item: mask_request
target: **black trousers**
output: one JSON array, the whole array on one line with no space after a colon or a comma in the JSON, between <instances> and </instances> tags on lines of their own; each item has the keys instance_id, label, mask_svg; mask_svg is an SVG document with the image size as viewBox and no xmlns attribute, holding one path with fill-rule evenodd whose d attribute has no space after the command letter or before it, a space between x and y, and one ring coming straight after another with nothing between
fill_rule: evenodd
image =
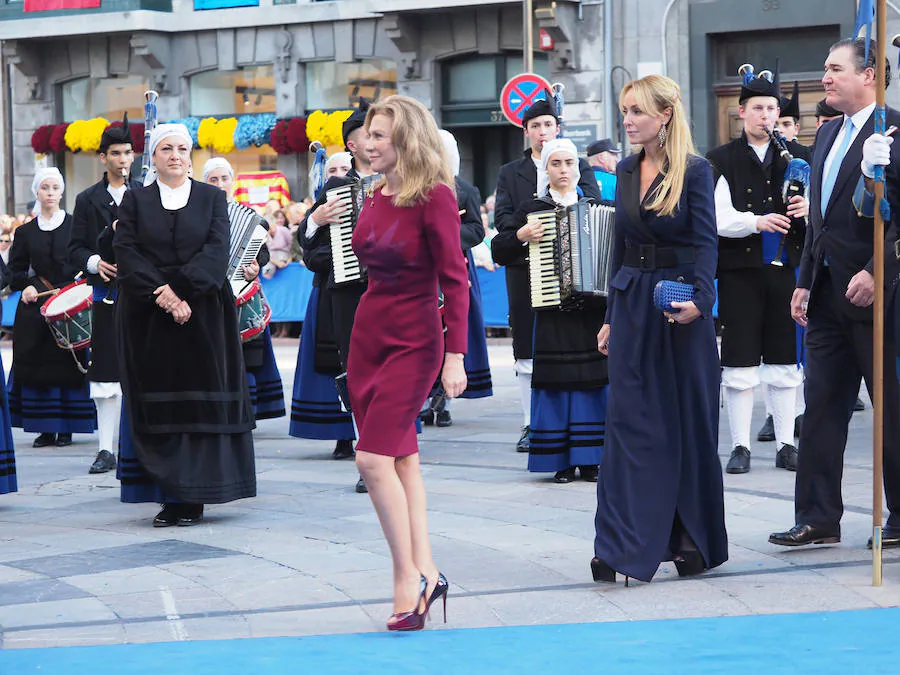
<instances>
[{"instance_id":1,"label":"black trousers","mask_svg":"<svg viewBox=\"0 0 900 675\"><path fill-rule=\"evenodd\" d=\"M843 507L841 489L843 462L849 423L862 377L871 397L873 366L873 327L871 323L850 320L840 306L842 290L836 288L827 269L819 275L812 291L808 311L809 321L806 334L806 353L807 359L805 384L806 410L801 430L799 459L795 488L795 523L809 524L839 533ZM886 526L900 529L900 412L898 408L898 383L894 368L895 352L893 341L886 331L884 346L885 361L884 394L884 483L889 516Z\"/></svg>"}]
</instances>

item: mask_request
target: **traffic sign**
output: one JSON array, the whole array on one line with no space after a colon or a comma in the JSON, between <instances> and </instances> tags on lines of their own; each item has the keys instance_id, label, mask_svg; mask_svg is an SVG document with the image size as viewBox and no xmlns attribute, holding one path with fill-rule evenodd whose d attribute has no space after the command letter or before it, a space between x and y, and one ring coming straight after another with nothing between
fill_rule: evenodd
<instances>
[{"instance_id":1,"label":"traffic sign","mask_svg":"<svg viewBox=\"0 0 900 675\"><path fill-rule=\"evenodd\" d=\"M504 86L501 92L500 100L501 108L506 118L512 123L521 127L523 114L535 101L546 99L546 92L550 90L551 86L543 77L532 73L524 73L512 77Z\"/></svg>"}]
</instances>

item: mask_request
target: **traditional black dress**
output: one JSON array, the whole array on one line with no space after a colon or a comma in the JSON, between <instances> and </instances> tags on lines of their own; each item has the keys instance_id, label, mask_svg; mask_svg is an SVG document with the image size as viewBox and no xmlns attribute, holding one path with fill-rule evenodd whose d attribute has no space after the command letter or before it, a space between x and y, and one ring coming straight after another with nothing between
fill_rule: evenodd
<instances>
[{"instance_id":1,"label":"traditional black dress","mask_svg":"<svg viewBox=\"0 0 900 675\"><path fill-rule=\"evenodd\" d=\"M11 420L7 392L0 387L0 424L2 428L0 439L0 494L5 494L17 491L17 480L13 438L11 428ZM0 381L5 380L2 362L0 360Z\"/></svg>"},{"instance_id":2,"label":"traditional black dress","mask_svg":"<svg viewBox=\"0 0 900 675\"><path fill-rule=\"evenodd\" d=\"M305 237L309 215L327 201L327 191L360 180L354 168L343 178L332 177L324 186L317 200L300 224L297 235L304 254L304 263L314 274L313 287L307 307L299 349L292 396L290 432L293 437L323 440L351 440L356 438L351 415L341 410L334 379L338 375L345 371L352 327L357 305L366 287L364 282L335 288L332 283L332 261L329 225L319 227L310 238Z\"/></svg>"},{"instance_id":3,"label":"traditional black dress","mask_svg":"<svg viewBox=\"0 0 900 675\"><path fill-rule=\"evenodd\" d=\"M251 402L256 420L277 418L285 415L283 384L274 353L269 326L255 338L242 344L242 348ZM267 247L264 243L256 259L261 269L270 261L270 255ZM228 207L229 220L233 222L238 211L250 208L235 202L229 202ZM259 217L258 222L268 230L268 223L263 219Z\"/></svg>"},{"instance_id":4,"label":"traditional black dress","mask_svg":"<svg viewBox=\"0 0 900 675\"><path fill-rule=\"evenodd\" d=\"M13 364L8 382L9 402L12 425L35 433L91 433L97 428L94 404L90 398L85 376L79 369L72 353L59 347L40 311L43 302L40 297L35 303L18 302L14 325ZM78 270L69 261L67 249L72 227L72 216L66 214L61 224L53 229L41 230L37 217L17 228L8 264L10 289L19 291L33 285L39 293L72 283Z\"/></svg>"},{"instance_id":5,"label":"traditional black dress","mask_svg":"<svg viewBox=\"0 0 900 675\"><path fill-rule=\"evenodd\" d=\"M688 535L702 555L706 568L714 568L727 560L722 471L718 456L719 366L712 310L715 299L714 280L717 258L717 238L711 165L703 158L690 158L678 211L670 217L645 210L640 200L640 155L632 155L618 164L615 232L607 322L611 325L608 362L609 384L605 453L599 470L595 555L621 574L649 582L660 564L683 550L683 533ZM671 324L652 303L653 289L659 281L681 278L695 287L694 303L703 315L688 325ZM648 194L660 180L659 175Z\"/></svg>"},{"instance_id":6,"label":"traditional black dress","mask_svg":"<svg viewBox=\"0 0 900 675\"><path fill-rule=\"evenodd\" d=\"M543 309L535 312L533 335L534 347L531 407L531 429L528 470L532 472L557 472L578 466L596 466L600 464L604 448L608 378L606 357L597 350L597 334L602 326L606 305L605 298L584 297L559 309ZM559 206L549 194L521 208L515 215L516 229L526 225L528 213L553 210Z\"/></svg>"},{"instance_id":7,"label":"traditional black dress","mask_svg":"<svg viewBox=\"0 0 900 675\"><path fill-rule=\"evenodd\" d=\"M191 180L188 203L177 211L163 208L158 184L127 192L121 205L114 243L118 267L119 291L116 321L127 425L123 426L120 459L123 501L178 501L203 504L227 502L257 494L252 434L254 423L240 345L234 300L226 275L229 246L229 228L224 191ZM155 304L154 289L166 284L191 306L193 316L181 326Z\"/></svg>"}]
</instances>

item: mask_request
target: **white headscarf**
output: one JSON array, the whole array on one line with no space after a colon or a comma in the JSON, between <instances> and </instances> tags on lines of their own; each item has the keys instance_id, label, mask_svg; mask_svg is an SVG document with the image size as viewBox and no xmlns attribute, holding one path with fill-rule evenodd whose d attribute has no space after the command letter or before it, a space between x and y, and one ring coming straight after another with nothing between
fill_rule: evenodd
<instances>
[{"instance_id":1,"label":"white headscarf","mask_svg":"<svg viewBox=\"0 0 900 675\"><path fill-rule=\"evenodd\" d=\"M210 173L216 169L223 168L227 170L233 179L235 175L233 167L228 160L222 157L216 157L208 160L204 165L202 175L203 182L207 182Z\"/></svg>"},{"instance_id":2,"label":"white headscarf","mask_svg":"<svg viewBox=\"0 0 900 675\"><path fill-rule=\"evenodd\" d=\"M572 189L575 189L580 178L580 171L578 167L578 154L577 149L571 140L564 138L557 138L545 143L542 148L541 157L541 168L538 172L537 185L537 193L539 197L543 197L549 188L549 178L546 170L552 155L562 153L575 159L576 163L573 175L573 180Z\"/></svg>"},{"instance_id":3,"label":"white headscarf","mask_svg":"<svg viewBox=\"0 0 900 675\"><path fill-rule=\"evenodd\" d=\"M460 169L460 156L457 142L452 133L444 129L440 129L439 132L446 151L449 158L450 167L453 175L458 176Z\"/></svg>"},{"instance_id":4,"label":"white headscarf","mask_svg":"<svg viewBox=\"0 0 900 675\"><path fill-rule=\"evenodd\" d=\"M186 141L189 151L193 148L193 141L188 130L184 124L158 124L151 133L149 141L149 149L151 160L151 168L144 180L144 186L152 184L159 175L154 164L152 158L159 144L166 138L172 136L176 136Z\"/></svg>"},{"instance_id":5,"label":"white headscarf","mask_svg":"<svg viewBox=\"0 0 900 675\"><path fill-rule=\"evenodd\" d=\"M64 193L65 187L65 182L62 175L57 167L46 167L38 170L35 175L32 184L31 189L34 197L37 199L40 185L48 178L52 178L57 180L61 189L61 193ZM36 205L38 209L40 207Z\"/></svg>"},{"instance_id":6,"label":"white headscarf","mask_svg":"<svg viewBox=\"0 0 900 675\"><path fill-rule=\"evenodd\" d=\"M332 154L326 161L324 170L325 172L325 179L327 182L328 176L328 170L336 163L341 160L346 163L352 165L352 153L342 151Z\"/></svg>"}]
</instances>

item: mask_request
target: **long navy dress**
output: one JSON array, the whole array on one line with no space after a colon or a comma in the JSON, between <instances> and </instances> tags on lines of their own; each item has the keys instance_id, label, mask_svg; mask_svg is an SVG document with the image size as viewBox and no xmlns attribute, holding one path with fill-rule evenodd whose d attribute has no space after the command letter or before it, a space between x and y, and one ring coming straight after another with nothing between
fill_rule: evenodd
<instances>
[{"instance_id":1,"label":"long navy dress","mask_svg":"<svg viewBox=\"0 0 900 675\"><path fill-rule=\"evenodd\" d=\"M704 158L691 157L679 206L674 216L662 217L640 204L640 155L633 155L619 163L611 289L607 314L610 331L608 367L609 385L605 452L599 471L595 555L621 574L649 582L660 564L682 550L685 530L702 555L707 569L727 561L722 474L718 454L718 396L720 372L712 315L715 294L713 282L717 261L717 239L711 166ZM662 279L676 280L681 277L696 288L694 301L703 316L688 325L670 324L652 302L653 287ZM642 269L626 249L656 244L658 248L674 249L695 261L654 269L648 260ZM648 228L656 238L655 243L646 232Z\"/></svg>"}]
</instances>

